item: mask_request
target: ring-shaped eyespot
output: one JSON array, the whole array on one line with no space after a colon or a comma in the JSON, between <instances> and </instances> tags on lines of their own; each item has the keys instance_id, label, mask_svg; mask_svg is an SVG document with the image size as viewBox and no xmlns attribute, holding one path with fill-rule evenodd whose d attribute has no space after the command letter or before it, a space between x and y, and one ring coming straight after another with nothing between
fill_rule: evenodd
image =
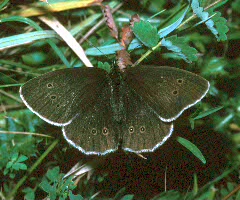
<instances>
[{"instance_id":1,"label":"ring-shaped eyespot","mask_svg":"<svg viewBox=\"0 0 240 200\"><path fill-rule=\"evenodd\" d=\"M172 91L172 93L174 96L178 95L178 91L177 90L173 90L175 91Z\"/></svg>"},{"instance_id":2,"label":"ring-shaped eyespot","mask_svg":"<svg viewBox=\"0 0 240 200\"><path fill-rule=\"evenodd\" d=\"M53 100L54 100L58 97L56 95L52 95L49 97Z\"/></svg>"},{"instance_id":3,"label":"ring-shaped eyespot","mask_svg":"<svg viewBox=\"0 0 240 200\"><path fill-rule=\"evenodd\" d=\"M140 132L143 133L145 133L146 129L145 126L141 126L140 128Z\"/></svg>"},{"instance_id":4,"label":"ring-shaped eyespot","mask_svg":"<svg viewBox=\"0 0 240 200\"><path fill-rule=\"evenodd\" d=\"M129 134L134 133L134 127L132 126L131 125L128 129L128 132L131 133Z\"/></svg>"},{"instance_id":5,"label":"ring-shaped eyespot","mask_svg":"<svg viewBox=\"0 0 240 200\"><path fill-rule=\"evenodd\" d=\"M97 129L96 128L92 128L91 132L92 134L93 135L97 135Z\"/></svg>"},{"instance_id":6,"label":"ring-shaped eyespot","mask_svg":"<svg viewBox=\"0 0 240 200\"><path fill-rule=\"evenodd\" d=\"M108 127L107 129L105 126L102 130L103 135L108 135L109 133Z\"/></svg>"},{"instance_id":7,"label":"ring-shaped eyespot","mask_svg":"<svg viewBox=\"0 0 240 200\"><path fill-rule=\"evenodd\" d=\"M47 88L50 88L48 89L53 88L53 84L51 83L47 83Z\"/></svg>"},{"instance_id":8,"label":"ring-shaped eyespot","mask_svg":"<svg viewBox=\"0 0 240 200\"><path fill-rule=\"evenodd\" d=\"M183 79L177 79L177 83L180 84L182 84L183 83Z\"/></svg>"}]
</instances>

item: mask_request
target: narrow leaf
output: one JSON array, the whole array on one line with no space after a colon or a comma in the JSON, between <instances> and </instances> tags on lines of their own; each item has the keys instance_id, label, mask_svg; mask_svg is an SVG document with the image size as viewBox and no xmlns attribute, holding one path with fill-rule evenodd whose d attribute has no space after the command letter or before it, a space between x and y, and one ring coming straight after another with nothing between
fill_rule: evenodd
<instances>
[{"instance_id":1,"label":"narrow leaf","mask_svg":"<svg viewBox=\"0 0 240 200\"><path fill-rule=\"evenodd\" d=\"M203 118L211 114L213 114L213 113L218 111L224 107L225 106L218 106L220 107L213 108L203 112L196 111L189 119L191 126L192 129L194 129L194 126L195 120Z\"/></svg>"},{"instance_id":2,"label":"narrow leaf","mask_svg":"<svg viewBox=\"0 0 240 200\"><path fill-rule=\"evenodd\" d=\"M202 161L203 164L206 164L206 160L202 153L201 152L196 145L185 139L181 137L178 137L177 140L178 142L194 154L198 159Z\"/></svg>"},{"instance_id":3,"label":"narrow leaf","mask_svg":"<svg viewBox=\"0 0 240 200\"><path fill-rule=\"evenodd\" d=\"M95 56L100 56L112 54L115 54L115 52L121 50L122 48L122 46L118 43L113 43L115 44L105 45L107 46L96 47L98 48L94 47L90 48L85 51L86 55Z\"/></svg>"},{"instance_id":4,"label":"narrow leaf","mask_svg":"<svg viewBox=\"0 0 240 200\"><path fill-rule=\"evenodd\" d=\"M170 25L159 30L158 33L160 36L160 38L162 38L166 36L175 30L182 22L189 8L189 6L187 6L187 7L183 12L181 16L176 19L176 21L171 24Z\"/></svg>"},{"instance_id":5,"label":"narrow leaf","mask_svg":"<svg viewBox=\"0 0 240 200\"><path fill-rule=\"evenodd\" d=\"M194 173L194 179L193 192L195 196L198 192L198 179L197 174Z\"/></svg>"},{"instance_id":6,"label":"narrow leaf","mask_svg":"<svg viewBox=\"0 0 240 200\"><path fill-rule=\"evenodd\" d=\"M122 200L132 200L134 197L134 195L132 195L128 194L130 195L125 195L125 196L120 199Z\"/></svg>"},{"instance_id":7,"label":"narrow leaf","mask_svg":"<svg viewBox=\"0 0 240 200\"><path fill-rule=\"evenodd\" d=\"M33 1L34 3L24 6L24 8L20 9L17 7L16 6L16 10L13 11L4 15L4 17L10 16L13 15L17 15L27 17L33 16L37 16L47 14L50 12L57 12L80 8L89 7L95 5L100 5L102 1L103 0L90 0L72 1L68 1L70 0L62 2L52 4L46 1L45 2ZM0 16L1 17L3 17L3 15Z\"/></svg>"},{"instance_id":8,"label":"narrow leaf","mask_svg":"<svg viewBox=\"0 0 240 200\"><path fill-rule=\"evenodd\" d=\"M43 31L43 30L37 23L32 20L31 19L19 16L9 16L11 17L1 19L0 22L13 22L11 21L21 22L27 24L31 26L38 31ZM70 67L70 65L69 63L62 52L58 47L51 39L47 39L46 42L48 42L51 47L52 47L55 52L66 66L69 67ZM55 34L57 33L53 32L51 33ZM54 37L56 37L55 35ZM1 49L1 45L0 47Z\"/></svg>"},{"instance_id":9,"label":"narrow leaf","mask_svg":"<svg viewBox=\"0 0 240 200\"><path fill-rule=\"evenodd\" d=\"M223 108L225 107L223 106L218 106L220 107L213 108L203 112L201 112L198 114L199 115L193 118L194 120L203 118L216 112L222 109Z\"/></svg>"},{"instance_id":10,"label":"narrow leaf","mask_svg":"<svg viewBox=\"0 0 240 200\"><path fill-rule=\"evenodd\" d=\"M58 38L57 34L53 31L33 31L35 32L26 33L12 36L3 38L0 39L0 50L17 46L30 43L37 40L48 38L52 38L56 37Z\"/></svg>"},{"instance_id":11,"label":"narrow leaf","mask_svg":"<svg viewBox=\"0 0 240 200\"><path fill-rule=\"evenodd\" d=\"M100 56L114 54L118 51L123 49L123 47L118 43L108 45L95 48L97 47L94 47L90 48L85 51L86 55L95 56ZM133 39L133 40L130 44L128 48L128 50L130 50L137 49L142 47L142 45L140 41L136 39Z\"/></svg>"}]
</instances>

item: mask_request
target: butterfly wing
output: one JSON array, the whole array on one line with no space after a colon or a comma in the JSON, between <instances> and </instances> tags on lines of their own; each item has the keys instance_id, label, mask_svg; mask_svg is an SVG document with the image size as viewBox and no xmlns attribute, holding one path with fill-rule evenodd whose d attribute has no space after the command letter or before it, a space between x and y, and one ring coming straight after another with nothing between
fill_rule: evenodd
<instances>
[{"instance_id":1,"label":"butterfly wing","mask_svg":"<svg viewBox=\"0 0 240 200\"><path fill-rule=\"evenodd\" d=\"M161 120L166 122L170 122L174 120L186 109L192 106L201 100L205 96L208 91L209 87L209 82L203 78L197 75L184 70L179 69L170 67L136 67L134 68L128 68L126 71L126 81L132 90L136 93L160 116Z\"/></svg>"},{"instance_id":2,"label":"butterfly wing","mask_svg":"<svg viewBox=\"0 0 240 200\"><path fill-rule=\"evenodd\" d=\"M81 151L86 154L105 154L117 149L119 140L118 135L118 124L114 124L112 109L110 102L111 94L111 87L102 88L101 94L97 98L96 104L86 111L82 113L82 115L77 117L68 125L63 128L63 133L66 140L75 147Z\"/></svg>"},{"instance_id":3,"label":"butterfly wing","mask_svg":"<svg viewBox=\"0 0 240 200\"><path fill-rule=\"evenodd\" d=\"M25 84L20 88L20 95L23 101L31 111L32 111L44 120L51 124L59 126L63 126L69 124L78 114L82 114L81 112L92 105L94 105L99 92L108 84L106 80L106 75L105 71L97 68L72 68L70 69L65 69L47 73L36 78L32 79Z\"/></svg>"},{"instance_id":4,"label":"butterfly wing","mask_svg":"<svg viewBox=\"0 0 240 200\"><path fill-rule=\"evenodd\" d=\"M147 105L139 96L130 90L128 90L125 100L125 105L127 113L126 118L126 122L123 127L123 137L122 148L126 150L135 152L137 153L154 151L157 147L161 146L171 135L173 130L173 124L164 122L160 120L159 116L154 112L152 108Z\"/></svg>"}]
</instances>

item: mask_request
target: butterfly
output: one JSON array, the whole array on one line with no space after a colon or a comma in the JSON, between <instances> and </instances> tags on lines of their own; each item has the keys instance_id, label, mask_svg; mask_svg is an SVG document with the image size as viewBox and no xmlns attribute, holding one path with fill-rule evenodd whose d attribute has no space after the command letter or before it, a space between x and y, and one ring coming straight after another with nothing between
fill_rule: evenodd
<instances>
[{"instance_id":1,"label":"butterfly","mask_svg":"<svg viewBox=\"0 0 240 200\"><path fill-rule=\"evenodd\" d=\"M20 89L20 96L27 107L38 116L47 122L53 125L62 127L62 131L65 138L69 143L85 154L99 154L103 155L118 149L119 145L125 150L138 153L145 152L151 152L163 144L171 135L173 131L173 122L181 115L183 111L197 103L205 96L209 89L209 82L200 76L187 71L171 67L160 66L138 67L131 67L124 70L120 70L115 66L110 73L100 68L71 68L53 71L32 79L23 85Z\"/></svg>"}]
</instances>

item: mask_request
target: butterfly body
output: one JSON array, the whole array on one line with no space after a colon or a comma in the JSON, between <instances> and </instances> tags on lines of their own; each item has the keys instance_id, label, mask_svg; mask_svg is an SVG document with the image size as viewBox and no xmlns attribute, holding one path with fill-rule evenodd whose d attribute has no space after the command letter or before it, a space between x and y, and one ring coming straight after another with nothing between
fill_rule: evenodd
<instances>
[{"instance_id":1,"label":"butterfly body","mask_svg":"<svg viewBox=\"0 0 240 200\"><path fill-rule=\"evenodd\" d=\"M59 70L45 74L31 80L21 87L20 91L20 95L26 105L35 113L44 120L54 125L62 127L63 134L67 141L84 153L89 154L105 154L118 148L119 142L124 150L138 152L145 152L154 150L165 142L171 136L173 129L172 121L176 119L184 110L201 100L207 92L209 87L209 83L201 77L186 71L168 67L138 67L126 69L124 72L114 68L110 74L100 68L76 68ZM192 93L188 91L192 89Z\"/></svg>"}]
</instances>

